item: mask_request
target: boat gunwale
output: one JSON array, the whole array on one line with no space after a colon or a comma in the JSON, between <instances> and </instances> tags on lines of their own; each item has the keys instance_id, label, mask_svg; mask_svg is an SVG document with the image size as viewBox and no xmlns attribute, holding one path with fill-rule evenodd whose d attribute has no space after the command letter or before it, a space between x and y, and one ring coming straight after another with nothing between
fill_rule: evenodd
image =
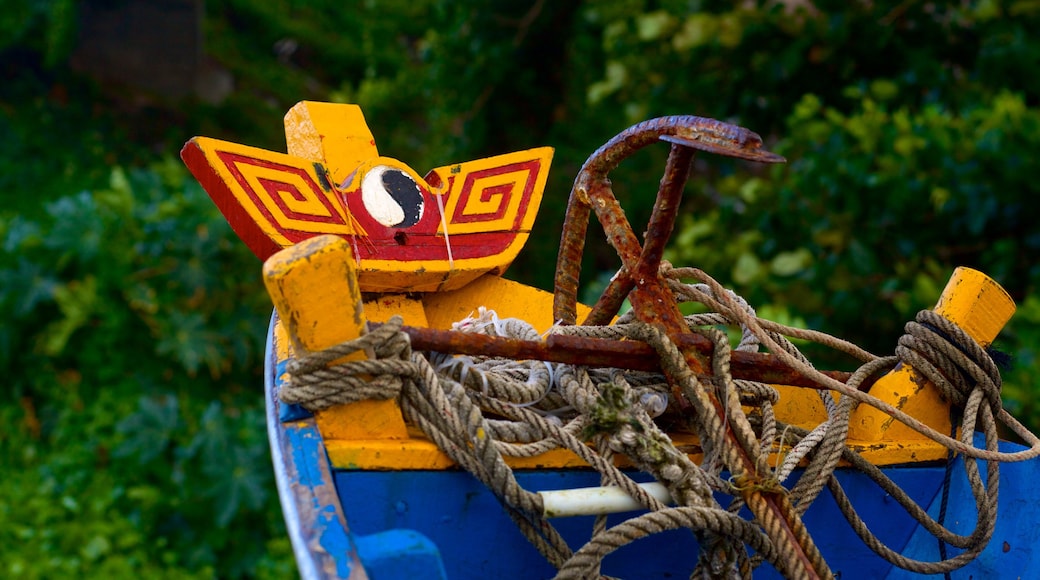
<instances>
[{"instance_id":1,"label":"boat gunwale","mask_svg":"<svg viewBox=\"0 0 1040 580\"><path fill-rule=\"evenodd\" d=\"M336 489L331 467L327 460L314 462L321 478L318 483L300 481L300 471L313 471L297 464L288 433L289 429L306 430L319 433L315 419L311 417L298 419L295 426L288 426L281 420L279 410L281 403L277 395L277 370L278 362L275 344L275 328L279 323L278 313L273 311L266 339L264 359L265 414L275 480L284 520L300 576L303 580L318 580L329 577L344 577L335 573L347 568L350 580L364 580L368 578L353 543ZM346 559L338 558L323 547L325 543L318 530L332 525L339 525L347 545L342 551ZM325 452L324 443L319 434L317 444L319 451ZM330 507L333 512L332 519L327 518ZM303 533L304 529L312 531L308 536Z\"/></svg>"}]
</instances>

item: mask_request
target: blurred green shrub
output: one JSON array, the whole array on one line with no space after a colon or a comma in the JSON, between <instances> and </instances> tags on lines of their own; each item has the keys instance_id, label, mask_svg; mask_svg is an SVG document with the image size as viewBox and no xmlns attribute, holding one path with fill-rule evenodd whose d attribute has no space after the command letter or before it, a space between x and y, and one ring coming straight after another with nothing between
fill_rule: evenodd
<instances>
[{"instance_id":1,"label":"blurred green shrub","mask_svg":"<svg viewBox=\"0 0 1040 580\"><path fill-rule=\"evenodd\" d=\"M0 188L11 193L0 215L0 367L8 378L8 397L0 400L0 460L7 469L0 483L0 573L21 577L128 575L286 577L294 570L273 492L261 417L259 358L269 304L260 290L258 265L176 160L166 158L194 133L275 149L282 147L281 115L299 99L340 100L361 104L382 152L419 168L544 144L557 148L545 202L527 248L508 275L548 288L569 185L588 153L631 123L662 114L698 114L737 122L759 132L789 163L771 170L700 156L668 259L704 269L749 298L761 314L840 334L883 354L891 351L904 321L933 304L954 266L970 265L992 274L1018 298L1021 308L997 343L1015 357L1004 391L1007 407L1038 430L1039 269L1040 219L1027 203L1038 191L1029 171L1038 136L1040 3L1024 0L961 3L674 0L348 2L219 0L206 3L206 47L215 64L231 72L237 89L224 104L173 103L82 82L60 66L75 32L74 1L48 0L13 7L0 17L0 64L13 73L0 89ZM666 152L662 145L627 161L612 176L616 192L638 232L648 216ZM611 248L590 240L585 262L588 295L619 266Z\"/></svg>"},{"instance_id":2,"label":"blurred green shrub","mask_svg":"<svg viewBox=\"0 0 1040 580\"><path fill-rule=\"evenodd\" d=\"M770 148L788 157L788 165L770 168L743 166L705 154L698 162L668 258L677 264L700 266L765 310L849 338L880 354L891 353L904 324L918 310L932 307L954 267L964 265L985 271L1005 286L1021 306L996 345L1014 355L1004 394L1008 406L1036 430L1040 417L1034 403L1038 373L1035 294L1040 287L1040 219L1030 204L1040 186L1032 177L1031 154L1040 149L1040 85L1030 71L1040 53L1040 45L1029 31L1040 23L1040 5L1024 1L961 3L876 2L835 5L823 2L655 2L608 0L582 5L581 20L601 31L601 74L586 88L586 118L638 120L667 114L691 113L729 120L761 132ZM632 221L640 228L653 198L645 189L660 176L662 153L627 161L611 179ZM591 272L618 267L610 252L593 260Z\"/></svg>"},{"instance_id":3,"label":"blurred green shrub","mask_svg":"<svg viewBox=\"0 0 1040 580\"><path fill-rule=\"evenodd\" d=\"M259 263L237 240L219 213L178 161L167 159L143 170L112 169L109 187L62 197L46 204L45 217L36 221L16 216L0 219L0 317L0 363L14 404L0 406L6 428L0 432L0 454L6 473L0 484L0 573L19 578L45 578L63 575L166 576L285 576L293 571L274 491L264 425L260 375L264 313L270 309L259 280Z\"/></svg>"},{"instance_id":4,"label":"blurred green shrub","mask_svg":"<svg viewBox=\"0 0 1040 580\"><path fill-rule=\"evenodd\" d=\"M789 164L772 170L771 179L725 177L714 184L727 201L700 217L686 216L670 257L678 263L702 263L706 269L722 272L754 300L781 303L806 316L811 325L847 332L881 352L890 351L904 321L919 309L931 307L955 265L964 265L983 270L1016 292L1035 287L1039 270L1034 257L1040 249L1040 229L1030 209L1034 188L1026 152L1040 148L1040 111L1027 107L1020 95L1005 92L960 114L932 105L919 110L887 105L852 88L846 93L858 103L850 115L822 105L818 97L806 95L788 118L788 133L775 148L789 158Z\"/></svg>"}]
</instances>

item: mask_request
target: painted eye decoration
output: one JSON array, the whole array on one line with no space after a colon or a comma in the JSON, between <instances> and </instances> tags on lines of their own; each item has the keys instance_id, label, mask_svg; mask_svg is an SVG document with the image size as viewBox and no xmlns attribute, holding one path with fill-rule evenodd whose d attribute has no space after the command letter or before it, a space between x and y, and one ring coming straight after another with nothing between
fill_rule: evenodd
<instances>
[{"instance_id":1,"label":"painted eye decoration","mask_svg":"<svg viewBox=\"0 0 1040 580\"><path fill-rule=\"evenodd\" d=\"M413 226L419 222L424 212L424 199L421 189L414 179L406 172L396 168L380 164L368 171L361 184L362 201L369 215L377 222L385 227L404 228Z\"/></svg>"}]
</instances>

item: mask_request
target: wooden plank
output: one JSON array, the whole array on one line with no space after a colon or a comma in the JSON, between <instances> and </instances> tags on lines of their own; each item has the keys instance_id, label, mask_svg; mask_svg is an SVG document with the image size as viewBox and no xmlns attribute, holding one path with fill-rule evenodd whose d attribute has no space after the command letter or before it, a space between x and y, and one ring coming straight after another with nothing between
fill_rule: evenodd
<instances>
[{"instance_id":1,"label":"wooden plank","mask_svg":"<svg viewBox=\"0 0 1040 580\"><path fill-rule=\"evenodd\" d=\"M266 419L278 493L300 575L305 580L317 580L323 578L339 578L353 580L366 580L368 576L360 560L354 536L349 529L320 433L313 418L285 422L281 418L284 405L278 400L278 392L284 387L286 378L285 365L291 353L287 335L277 317L272 318L265 364Z\"/></svg>"}]
</instances>

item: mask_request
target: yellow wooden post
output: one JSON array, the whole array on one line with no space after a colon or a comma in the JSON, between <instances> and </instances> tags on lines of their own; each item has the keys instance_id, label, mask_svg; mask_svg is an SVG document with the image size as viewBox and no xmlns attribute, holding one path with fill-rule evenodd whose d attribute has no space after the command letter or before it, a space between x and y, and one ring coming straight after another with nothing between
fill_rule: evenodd
<instances>
[{"instance_id":1,"label":"yellow wooden post","mask_svg":"<svg viewBox=\"0 0 1040 580\"><path fill-rule=\"evenodd\" d=\"M961 267L956 269L938 301L935 312L955 323L983 347L989 346L1017 308L1008 293L996 282L984 274L973 269ZM936 430L949 434L951 427L948 402L943 401L936 386L918 377L914 370L906 365L901 365L879 380L870 388L870 394L898 408ZM861 404L852 415L849 434L850 442L921 440L925 437L876 408Z\"/></svg>"},{"instance_id":2,"label":"yellow wooden post","mask_svg":"<svg viewBox=\"0 0 1040 580\"><path fill-rule=\"evenodd\" d=\"M368 127L361 110L357 105L303 101L294 106L285 114L284 121L288 154L324 165L334 183L340 184L363 163L379 156L374 138Z\"/></svg>"},{"instance_id":3,"label":"yellow wooden post","mask_svg":"<svg viewBox=\"0 0 1040 580\"><path fill-rule=\"evenodd\" d=\"M325 235L312 238L278 252L264 263L264 281L282 323L286 326L294 348L299 352L319 351L359 336L365 332L366 322L350 244L338 236ZM395 400L373 401L369 400L329 408L315 413L320 430L326 439L390 439L407 438L407 433L400 409ZM346 360L365 358L360 351L349 356Z\"/></svg>"}]
</instances>

